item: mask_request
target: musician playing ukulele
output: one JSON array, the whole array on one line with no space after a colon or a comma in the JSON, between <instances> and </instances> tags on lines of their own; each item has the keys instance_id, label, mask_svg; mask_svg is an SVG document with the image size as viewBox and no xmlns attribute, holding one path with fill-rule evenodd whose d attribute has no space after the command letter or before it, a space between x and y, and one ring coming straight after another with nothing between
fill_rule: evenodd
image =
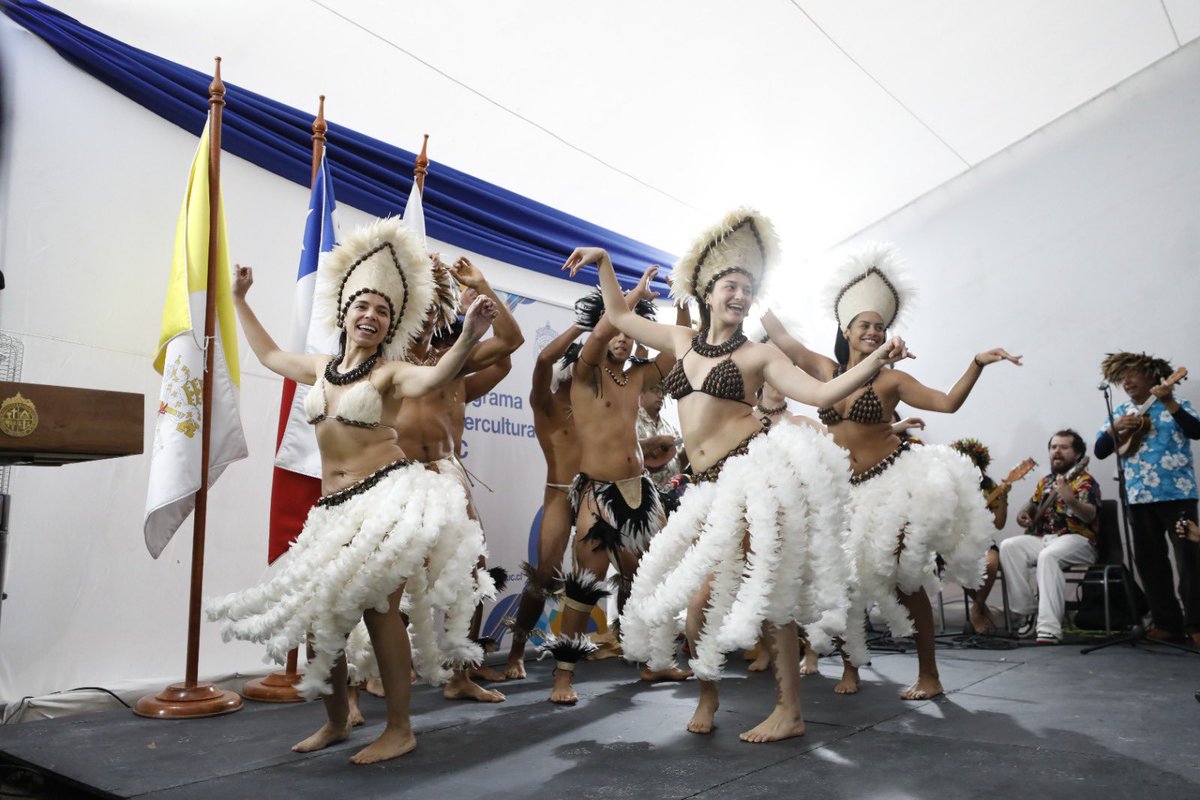
<instances>
[{"instance_id":1,"label":"musician playing ukulele","mask_svg":"<svg viewBox=\"0 0 1200 800\"><path fill-rule=\"evenodd\" d=\"M1171 640L1186 634L1194 644L1200 645L1200 544L1175 536L1174 529L1180 518L1197 521L1197 488L1191 441L1200 438L1200 420L1190 402L1174 398L1174 384L1187 375L1185 369L1173 370L1166 360L1142 353L1112 353L1101 365L1106 381L1120 384L1130 400L1114 409L1116 441L1107 424L1099 431L1094 454L1102 460L1116 449L1123 460L1137 570L1147 595L1153 624L1147 635L1150 639ZM1177 598L1173 584L1167 541L1174 547L1179 577Z\"/></svg>"},{"instance_id":2,"label":"musician playing ukulele","mask_svg":"<svg viewBox=\"0 0 1200 800\"><path fill-rule=\"evenodd\" d=\"M1086 469L1086 444L1078 433L1069 429L1056 432L1047 444L1051 472L1040 480L1030 500L1018 513L1017 522L1027 533L1003 540L1000 544L1000 560L1007 584L1012 612L1021 615L1036 613L1036 636L1039 644L1056 644L1062 637L1062 619L1065 609L1065 580L1062 570L1067 565L1095 562L1097 555L1094 532L1100 500L1099 486ZM1031 578L1036 567L1036 584Z\"/></svg>"}]
</instances>

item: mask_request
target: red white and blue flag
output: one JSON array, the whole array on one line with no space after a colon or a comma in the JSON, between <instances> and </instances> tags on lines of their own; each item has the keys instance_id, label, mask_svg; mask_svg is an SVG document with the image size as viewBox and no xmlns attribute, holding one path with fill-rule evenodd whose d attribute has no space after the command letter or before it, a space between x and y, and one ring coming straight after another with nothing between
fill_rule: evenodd
<instances>
[{"instance_id":1,"label":"red white and blue flag","mask_svg":"<svg viewBox=\"0 0 1200 800\"><path fill-rule=\"evenodd\" d=\"M308 512L320 496L321 462L313 427L307 423L303 405L308 388L285 378L281 400L271 500L268 564L285 553L300 532ZM321 254L333 249L337 238L334 217L335 204L331 173L323 155L311 194L297 278L290 351L314 354L334 354L338 345L336 337L321 336L319 325L313 324L312 311L318 264Z\"/></svg>"}]
</instances>

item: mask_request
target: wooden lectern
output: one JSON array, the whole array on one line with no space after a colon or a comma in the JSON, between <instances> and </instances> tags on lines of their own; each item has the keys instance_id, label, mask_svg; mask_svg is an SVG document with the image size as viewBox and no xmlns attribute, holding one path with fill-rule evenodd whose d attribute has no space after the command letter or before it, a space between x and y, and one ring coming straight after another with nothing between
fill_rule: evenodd
<instances>
[{"instance_id":1,"label":"wooden lectern","mask_svg":"<svg viewBox=\"0 0 1200 800\"><path fill-rule=\"evenodd\" d=\"M143 453L144 396L140 394L0 381L0 466L19 465L53 466ZM2 604L11 496L0 493L0 602Z\"/></svg>"}]
</instances>

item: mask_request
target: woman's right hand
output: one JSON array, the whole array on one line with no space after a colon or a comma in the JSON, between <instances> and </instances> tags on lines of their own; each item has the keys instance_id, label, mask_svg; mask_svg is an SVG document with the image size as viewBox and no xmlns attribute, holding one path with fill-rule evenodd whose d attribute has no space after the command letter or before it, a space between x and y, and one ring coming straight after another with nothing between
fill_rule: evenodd
<instances>
[{"instance_id":1,"label":"woman's right hand","mask_svg":"<svg viewBox=\"0 0 1200 800\"><path fill-rule=\"evenodd\" d=\"M880 367L892 364L905 359L912 358L916 356L908 352L906 345L903 339L898 336L894 336L874 351L871 355L877 358Z\"/></svg>"},{"instance_id":2,"label":"woman's right hand","mask_svg":"<svg viewBox=\"0 0 1200 800\"><path fill-rule=\"evenodd\" d=\"M590 264L599 265L602 261L607 259L608 255L605 249L598 247L581 247L575 249L565 262L562 271L568 272L568 277L574 278L581 268Z\"/></svg>"},{"instance_id":3,"label":"woman's right hand","mask_svg":"<svg viewBox=\"0 0 1200 800\"><path fill-rule=\"evenodd\" d=\"M234 271L234 279L232 289L232 293L235 298L240 298L244 299L249 289L253 283L253 275L251 267L237 264Z\"/></svg>"}]
</instances>

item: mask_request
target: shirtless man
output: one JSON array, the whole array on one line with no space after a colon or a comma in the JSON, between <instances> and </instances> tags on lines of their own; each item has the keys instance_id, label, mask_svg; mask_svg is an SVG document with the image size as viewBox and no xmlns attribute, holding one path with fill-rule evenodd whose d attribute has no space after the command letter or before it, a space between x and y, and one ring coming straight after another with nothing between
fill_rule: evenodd
<instances>
[{"instance_id":1,"label":"shirtless man","mask_svg":"<svg viewBox=\"0 0 1200 800\"><path fill-rule=\"evenodd\" d=\"M568 492L580 465L580 449L570 405L571 378L581 345L572 344L584 330L573 324L538 353L532 375L530 398L536 436L545 460L547 472L539 534L537 567L527 563L521 565L527 578L517 613L511 625L512 643L504 675L509 680L525 679L524 652L526 643L543 612L546 598L555 589L555 578L562 565L573 522Z\"/></svg>"},{"instance_id":2,"label":"shirtless man","mask_svg":"<svg viewBox=\"0 0 1200 800\"><path fill-rule=\"evenodd\" d=\"M457 457L457 448L462 436L466 404L472 396L480 396L498 383L511 366L507 358L525 341L506 304L498 298L480 271L466 258L460 258L448 269L433 253L435 275L438 281L438 299L420 339L408 347L407 360L416 364L436 364L447 348L432 344L435 333L446 329L457 312L459 300L454 282L461 283L467 290L492 299L499 310L493 330L494 336L475 345L458 377L442 388L418 398L408 398L401 404L397 416L389 423L398 431L398 440L409 457L424 464L432 471L451 475L461 482L468 498L468 515L478 520L466 474ZM502 702L505 698L500 692L486 690L473 682L472 674L488 680L504 680L501 673L481 667L471 671L457 670L442 692L446 699L472 699L484 702ZM473 638L478 639L480 615L478 608L471 632Z\"/></svg>"},{"instance_id":3,"label":"shirtless man","mask_svg":"<svg viewBox=\"0 0 1200 800\"><path fill-rule=\"evenodd\" d=\"M570 497L575 517L575 568L564 575L561 635L550 637L542 647L557 660L550 702L571 705L579 700L571 682L576 665L596 648L583 634L595 604L610 593L602 584L611 562L617 567L621 580L618 604L627 592L640 555L665 519L658 493L646 474L636 432L636 422L640 396L646 386L657 384L673 365L673 356L661 354L651 362L625 368L634 343L600 316L573 366L570 399L581 454L578 474L572 484ZM658 267L650 267L627 298L631 309L657 296L648 286ZM643 680L685 680L691 673L672 669L659 672L642 671Z\"/></svg>"}]
</instances>

